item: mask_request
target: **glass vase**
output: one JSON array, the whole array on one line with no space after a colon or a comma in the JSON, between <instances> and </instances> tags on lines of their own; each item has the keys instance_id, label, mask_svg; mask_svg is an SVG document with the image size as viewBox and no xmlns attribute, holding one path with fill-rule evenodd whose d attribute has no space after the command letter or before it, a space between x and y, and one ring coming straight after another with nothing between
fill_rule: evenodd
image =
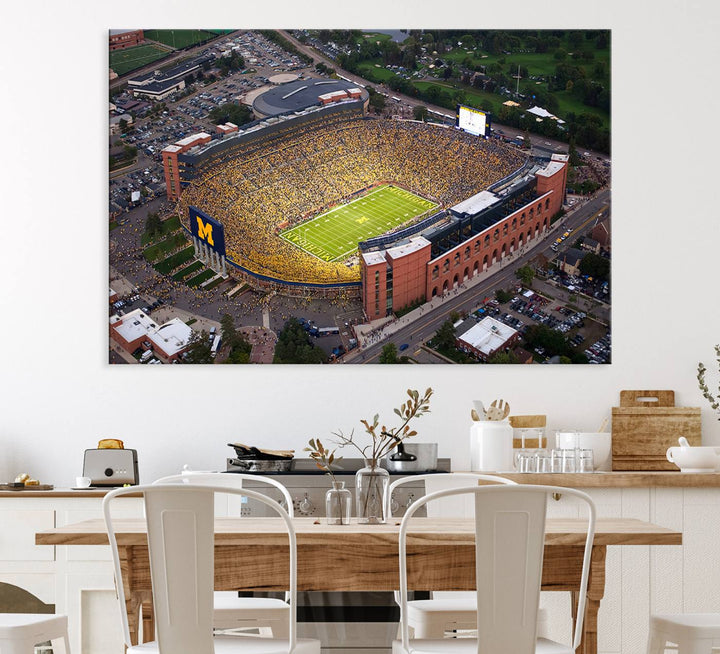
<instances>
[{"instance_id":1,"label":"glass vase","mask_svg":"<svg viewBox=\"0 0 720 654\"><path fill-rule=\"evenodd\" d=\"M385 469L378 466L369 465L356 472L356 514L359 524L381 524L386 522L385 507L385 499L387 495L389 483L389 472Z\"/></svg>"},{"instance_id":2,"label":"glass vase","mask_svg":"<svg viewBox=\"0 0 720 654\"><path fill-rule=\"evenodd\" d=\"M344 481L332 481L332 488L326 492L325 500L327 524L332 525L345 525L350 524L350 520L352 499L352 494L347 488L346 490Z\"/></svg>"}]
</instances>

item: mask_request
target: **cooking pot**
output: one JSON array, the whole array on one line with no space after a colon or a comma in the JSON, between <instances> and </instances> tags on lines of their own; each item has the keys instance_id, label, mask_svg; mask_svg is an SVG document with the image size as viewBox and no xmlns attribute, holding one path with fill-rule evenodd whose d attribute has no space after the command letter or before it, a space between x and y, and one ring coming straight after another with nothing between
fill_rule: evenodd
<instances>
[{"instance_id":1,"label":"cooking pot","mask_svg":"<svg viewBox=\"0 0 720 654\"><path fill-rule=\"evenodd\" d=\"M416 472L433 471L437 470L437 459L438 443L399 443L396 451L394 451L385 458L385 467L392 472Z\"/></svg>"}]
</instances>

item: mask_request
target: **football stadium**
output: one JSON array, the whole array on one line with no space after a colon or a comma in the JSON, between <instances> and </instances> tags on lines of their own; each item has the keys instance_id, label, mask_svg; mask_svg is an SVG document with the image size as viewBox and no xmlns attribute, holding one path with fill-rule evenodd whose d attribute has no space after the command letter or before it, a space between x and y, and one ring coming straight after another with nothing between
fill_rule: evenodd
<instances>
[{"instance_id":1,"label":"football stadium","mask_svg":"<svg viewBox=\"0 0 720 654\"><path fill-rule=\"evenodd\" d=\"M280 292L326 296L339 292L362 296L368 318L383 316L406 303L441 293L502 258L549 227L549 218L562 207L567 164L556 154L553 161L535 161L517 147L458 128L415 121L377 118L366 115L367 92L346 83L327 89L328 80L301 80L274 88L270 99L260 100L263 119L203 139L199 145L174 153L180 189L177 210L185 227L193 237L197 251L218 260L255 285ZM462 262L465 269L451 271Z\"/></svg>"}]
</instances>

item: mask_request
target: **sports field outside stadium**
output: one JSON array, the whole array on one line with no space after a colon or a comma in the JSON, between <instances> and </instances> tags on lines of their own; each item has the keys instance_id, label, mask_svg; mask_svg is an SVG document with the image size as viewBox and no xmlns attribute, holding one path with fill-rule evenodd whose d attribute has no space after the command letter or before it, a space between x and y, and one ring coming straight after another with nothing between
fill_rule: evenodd
<instances>
[{"instance_id":1,"label":"sports field outside stadium","mask_svg":"<svg viewBox=\"0 0 720 654\"><path fill-rule=\"evenodd\" d=\"M403 224L408 222L438 206L437 204L396 186L389 185L380 187L357 199L334 208L317 216L311 220L281 233L281 237L308 253L326 261L341 261L356 252L358 243L388 232Z\"/></svg>"}]
</instances>

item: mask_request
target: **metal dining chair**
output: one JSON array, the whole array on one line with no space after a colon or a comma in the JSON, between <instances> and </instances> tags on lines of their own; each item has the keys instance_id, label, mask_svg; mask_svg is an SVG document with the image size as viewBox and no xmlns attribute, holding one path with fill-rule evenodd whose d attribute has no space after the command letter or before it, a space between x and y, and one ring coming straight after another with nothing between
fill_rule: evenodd
<instances>
[{"instance_id":1,"label":"metal dining chair","mask_svg":"<svg viewBox=\"0 0 720 654\"><path fill-rule=\"evenodd\" d=\"M665 652L667 643L674 643L677 647L677 654L710 654L720 648L720 613L690 613L686 614L651 614L647 654L661 654Z\"/></svg>"},{"instance_id":2,"label":"metal dining chair","mask_svg":"<svg viewBox=\"0 0 720 654\"><path fill-rule=\"evenodd\" d=\"M412 632L416 638L443 638L446 632L455 633L462 631L475 629L477 617L477 600L475 592L446 591L433 593L431 599L408 600L407 620ZM392 493L398 487L406 483L424 482L428 492L432 492L431 485L443 490L451 488L477 487L480 482L511 485L517 485L514 481L496 475L468 473L432 473L403 477L395 480L388 489L386 515L391 515ZM457 507L448 513L447 507L439 508L441 502L437 502L427 508L428 516L460 517ZM399 604L399 596L396 592L396 600Z\"/></svg>"},{"instance_id":3,"label":"metal dining chair","mask_svg":"<svg viewBox=\"0 0 720 654\"><path fill-rule=\"evenodd\" d=\"M401 639L393 642L392 654L473 654L484 653L541 654L574 654L582 639L587 589L595 527L595 505L587 494L573 489L534 485L491 485L482 487L445 490L426 495L410 506L402 520L399 535L399 564L401 604ZM413 515L421 508L438 499L464 495L474 495L475 513L474 521L477 613L476 622L477 638L437 639L410 639L408 619L407 537ZM587 505L588 514L583 563L578 592L577 616L571 646L537 637L537 619L543 562L547 500L554 492L575 496Z\"/></svg>"},{"instance_id":4,"label":"metal dining chair","mask_svg":"<svg viewBox=\"0 0 720 654\"><path fill-rule=\"evenodd\" d=\"M66 615L42 614L4 613L0 613L0 654L34 654L35 646L48 641L63 641L65 654L70 654L68 635L68 621Z\"/></svg>"},{"instance_id":5,"label":"metal dining chair","mask_svg":"<svg viewBox=\"0 0 720 654\"><path fill-rule=\"evenodd\" d=\"M261 635L268 633L276 638L287 638L288 615L289 609L286 596L285 600L268 597L239 597L235 591L214 591L214 602L213 625L215 629L225 630L234 629L258 629ZM260 482L274 487L280 492L290 517L294 517L293 501L286 487L276 480L266 476L237 473L228 473L185 471L180 474L168 476L156 480L153 484L179 483L213 485L241 489L245 481Z\"/></svg>"},{"instance_id":6,"label":"metal dining chair","mask_svg":"<svg viewBox=\"0 0 720 654\"><path fill-rule=\"evenodd\" d=\"M255 491L220 485L204 485L197 483L165 483L114 489L103 498L103 512L112 553L124 640L129 654L320 654L320 641L313 639L298 639L296 630L297 560L296 536L290 516L275 500ZM217 493L237 495L258 501L271 508L284 522L289 541L289 590L288 639L213 635L214 545L214 501ZM131 493L139 493L143 496L152 582L156 640L138 645L131 644L120 557L112 516L112 505L115 499Z\"/></svg>"}]
</instances>

